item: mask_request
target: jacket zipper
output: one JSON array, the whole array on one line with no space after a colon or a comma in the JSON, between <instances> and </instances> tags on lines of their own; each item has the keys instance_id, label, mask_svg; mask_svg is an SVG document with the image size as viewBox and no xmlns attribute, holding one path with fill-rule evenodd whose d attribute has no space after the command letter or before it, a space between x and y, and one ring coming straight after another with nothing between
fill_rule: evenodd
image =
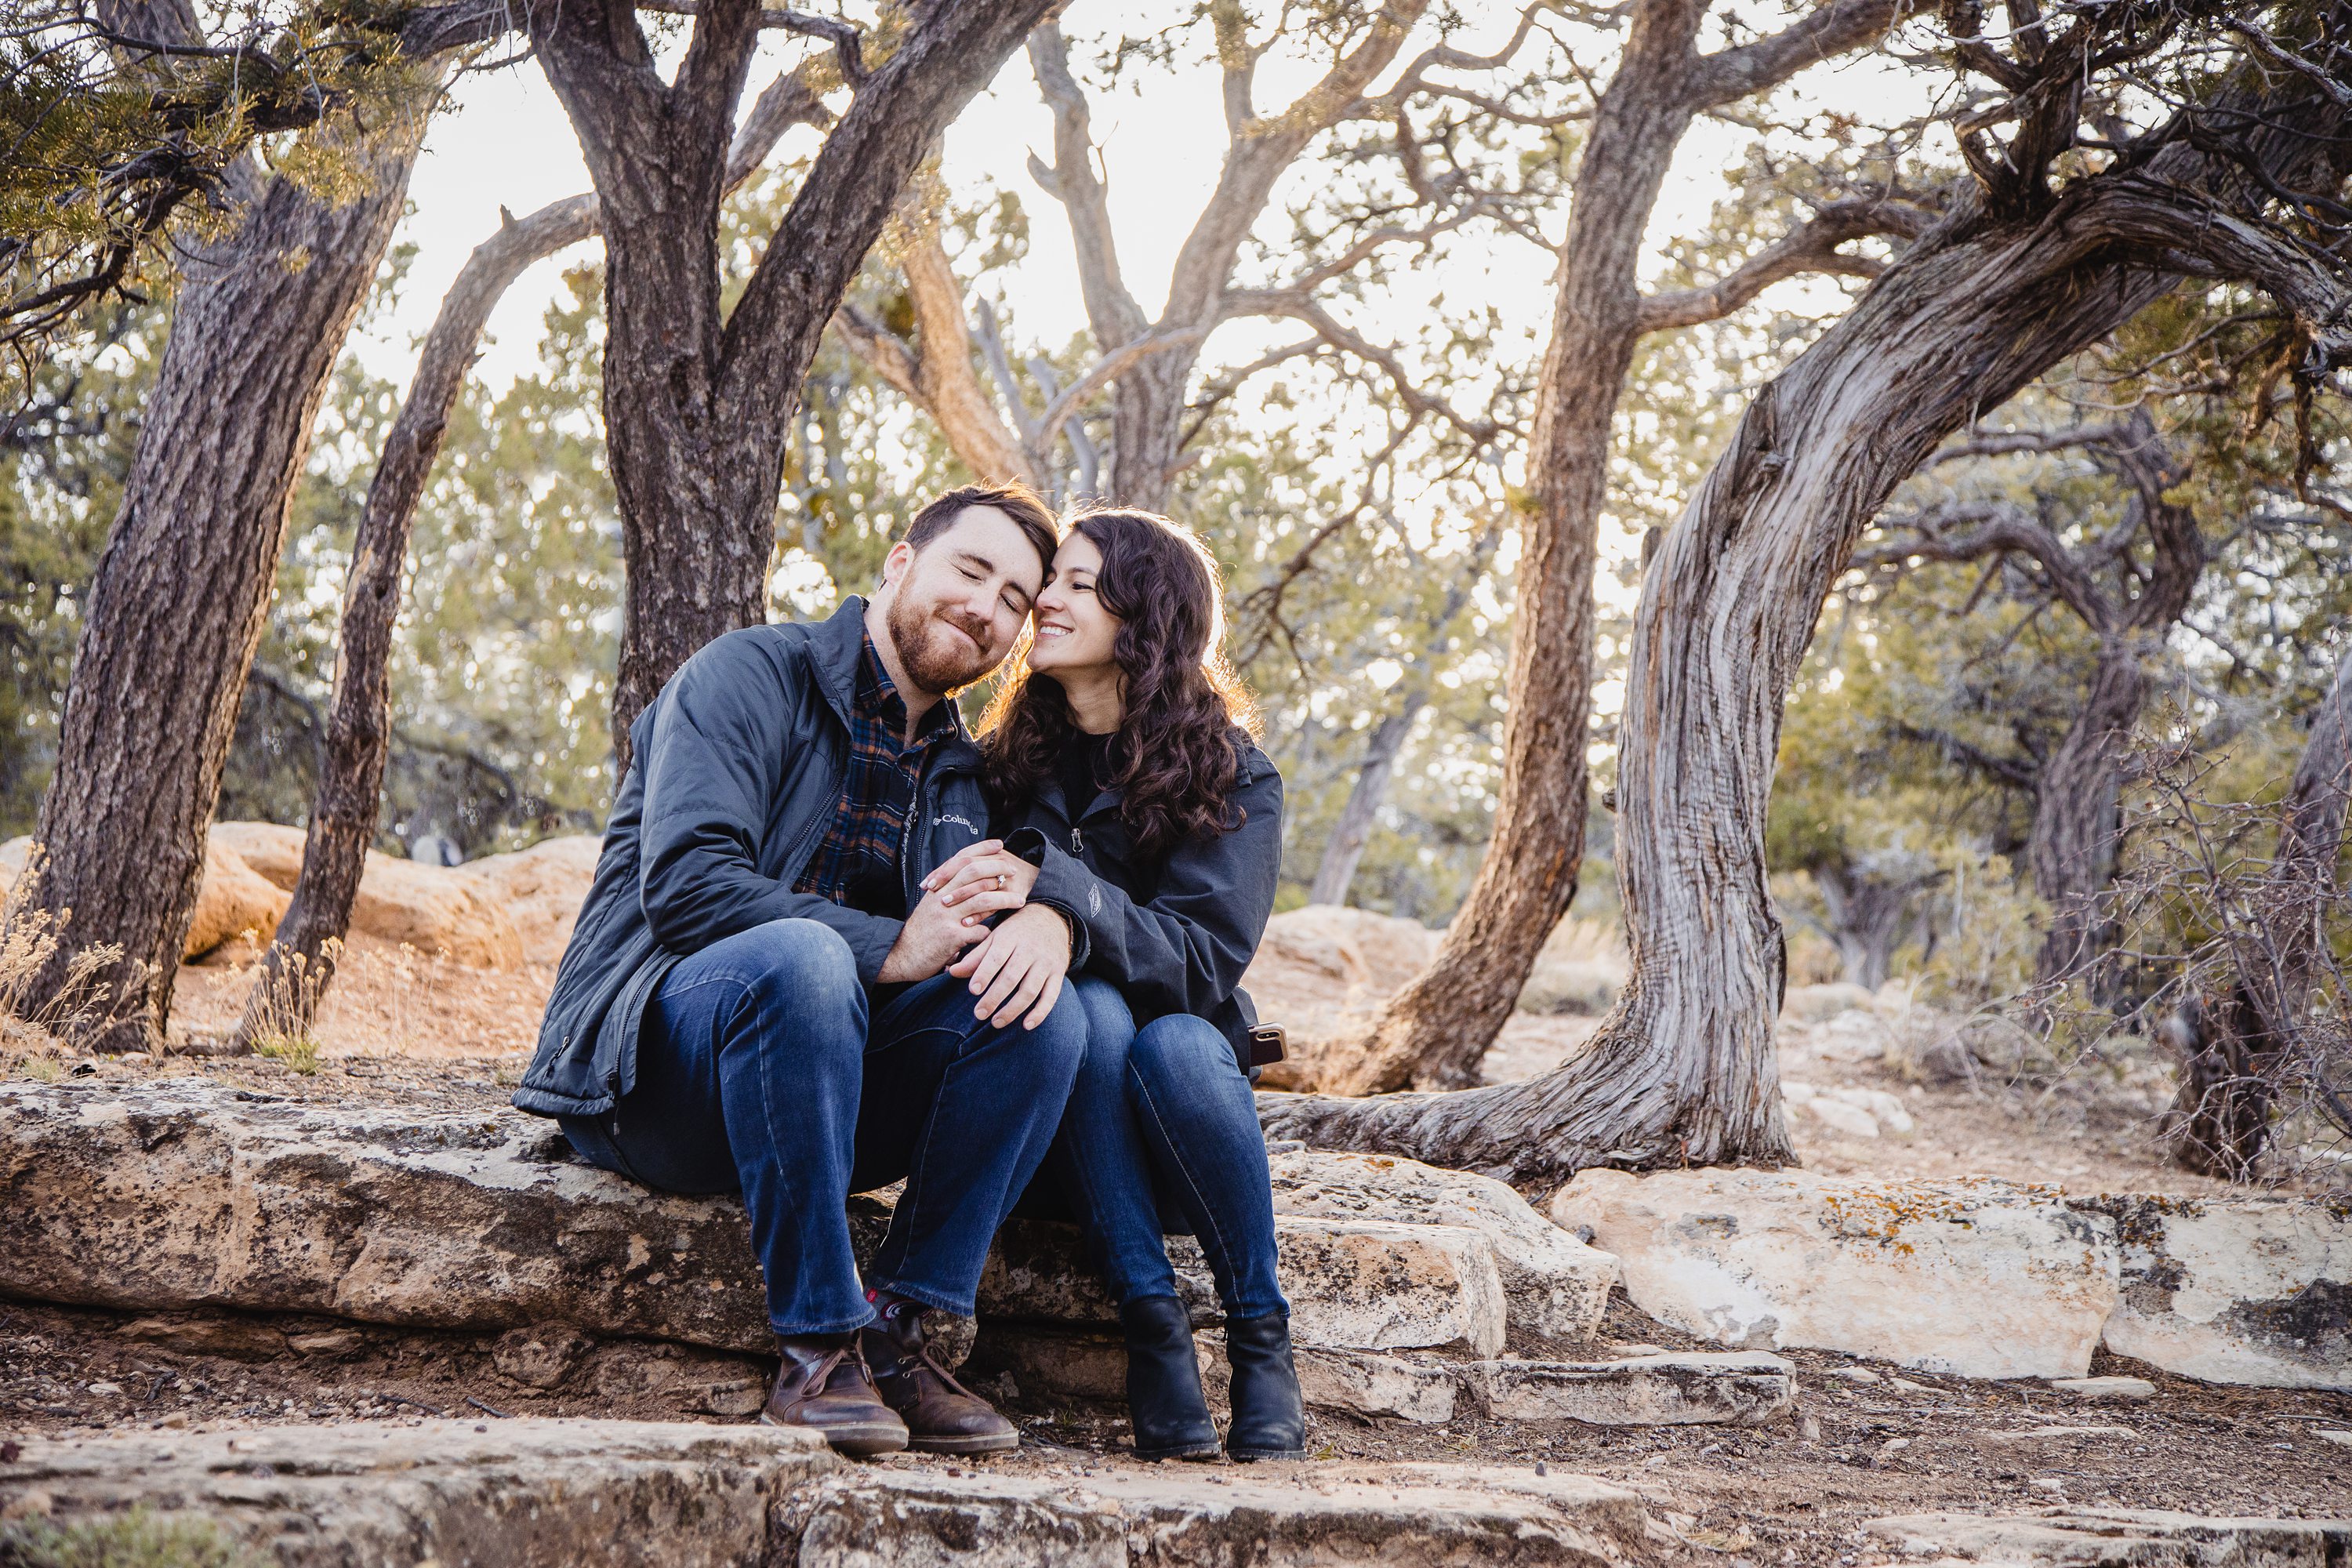
<instances>
[{"instance_id":1,"label":"jacket zipper","mask_svg":"<svg viewBox=\"0 0 2352 1568\"><path fill-rule=\"evenodd\" d=\"M910 913L918 900L915 891L916 879L910 856L912 836L917 822L928 815L929 802L926 795L930 784L928 765L919 777L907 820L903 823L899 856L902 876L902 892Z\"/></svg>"}]
</instances>

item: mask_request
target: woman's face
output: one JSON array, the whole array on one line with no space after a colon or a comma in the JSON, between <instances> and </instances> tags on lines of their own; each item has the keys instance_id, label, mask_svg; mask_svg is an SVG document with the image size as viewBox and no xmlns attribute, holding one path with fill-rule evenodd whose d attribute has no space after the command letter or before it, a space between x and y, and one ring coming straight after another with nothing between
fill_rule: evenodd
<instances>
[{"instance_id":1,"label":"woman's face","mask_svg":"<svg viewBox=\"0 0 2352 1568\"><path fill-rule=\"evenodd\" d=\"M1034 604L1034 633L1029 657L1031 669L1066 674L1113 666L1114 640L1121 621L1103 605L1096 592L1096 579L1102 562L1097 547L1081 533L1074 531L1059 545L1048 580Z\"/></svg>"}]
</instances>

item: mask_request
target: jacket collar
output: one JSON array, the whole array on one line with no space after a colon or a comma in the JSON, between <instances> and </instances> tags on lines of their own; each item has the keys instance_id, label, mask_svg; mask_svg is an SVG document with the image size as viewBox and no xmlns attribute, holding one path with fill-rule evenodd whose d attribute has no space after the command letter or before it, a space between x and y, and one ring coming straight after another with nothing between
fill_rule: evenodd
<instances>
[{"instance_id":1,"label":"jacket collar","mask_svg":"<svg viewBox=\"0 0 2352 1568\"><path fill-rule=\"evenodd\" d=\"M846 595L839 608L826 620L807 625L807 634L819 689L845 728L851 721L859 664L864 644L864 615L867 603L862 595Z\"/></svg>"}]
</instances>

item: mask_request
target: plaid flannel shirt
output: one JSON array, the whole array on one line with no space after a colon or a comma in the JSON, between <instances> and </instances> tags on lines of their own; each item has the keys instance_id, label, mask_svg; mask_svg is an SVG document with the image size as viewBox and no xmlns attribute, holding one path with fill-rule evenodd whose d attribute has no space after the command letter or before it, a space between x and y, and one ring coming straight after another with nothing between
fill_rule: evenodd
<instances>
[{"instance_id":1,"label":"plaid flannel shirt","mask_svg":"<svg viewBox=\"0 0 2352 1568\"><path fill-rule=\"evenodd\" d=\"M900 861L906 826L932 747L961 733L961 721L952 701L942 700L926 715L913 742L902 744L908 712L867 634L864 639L851 714L850 742L842 796L832 822L793 889L873 915L903 919L907 911Z\"/></svg>"}]
</instances>

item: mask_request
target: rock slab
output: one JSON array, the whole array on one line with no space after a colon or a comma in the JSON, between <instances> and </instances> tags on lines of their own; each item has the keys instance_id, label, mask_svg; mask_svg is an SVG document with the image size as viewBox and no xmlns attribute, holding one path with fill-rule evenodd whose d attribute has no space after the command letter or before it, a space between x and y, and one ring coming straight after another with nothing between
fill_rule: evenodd
<instances>
[{"instance_id":1,"label":"rock slab","mask_svg":"<svg viewBox=\"0 0 2352 1568\"><path fill-rule=\"evenodd\" d=\"M1507 1310L1495 1249L1486 1234L1465 1226L1276 1215L1276 1237L1279 1277L1291 1306L1293 1337L1297 1343L1351 1350L1445 1349L1474 1356L1495 1354L1504 1344ZM982 1279L976 1303L982 1319L1108 1326L1118 1322L1117 1308L1087 1264L1077 1228L1050 1222L1016 1220L1005 1226ZM1213 1285L1196 1242L1171 1237L1169 1248L1179 1288L1198 1325L1219 1321Z\"/></svg>"},{"instance_id":2,"label":"rock slab","mask_svg":"<svg viewBox=\"0 0 2352 1568\"><path fill-rule=\"evenodd\" d=\"M2120 1263L2112 1223L2072 1210L2056 1190L1984 1180L1930 1183L1843 1181L1804 1173L1723 1170L1631 1173L1597 1169L1581 1173L1555 1194L1549 1213L1562 1227L1591 1226L1596 1245L1619 1257L1629 1297L1644 1310L1688 1333L1734 1348L1825 1348L1931 1372L1990 1378L2084 1376L2117 1297Z\"/></svg>"},{"instance_id":3,"label":"rock slab","mask_svg":"<svg viewBox=\"0 0 2352 1568\"><path fill-rule=\"evenodd\" d=\"M1323 1466L1211 1484L1197 1475L1114 1469L1076 1479L845 1465L806 1434L761 1427L534 1420L362 1425L24 1443L0 1468L0 1519L69 1531L142 1504L163 1519L207 1522L230 1542L268 1552L287 1568L434 1560L446 1568L566 1568L583 1563L688 1568L794 1563L804 1568L869 1568L929 1563L1177 1568L1341 1568L1355 1563L1441 1563L1612 1568L1639 1560L1647 1521L1635 1493L1594 1478L1444 1466Z\"/></svg>"},{"instance_id":4,"label":"rock slab","mask_svg":"<svg viewBox=\"0 0 2352 1568\"><path fill-rule=\"evenodd\" d=\"M2200 1381L2284 1387L2352 1388L2352 1201L2249 1196L2218 1199L2122 1195L2078 1201L2077 1206L2113 1219L2121 1247L2121 1297L2104 1331L2109 1350Z\"/></svg>"},{"instance_id":5,"label":"rock slab","mask_svg":"<svg viewBox=\"0 0 2352 1568\"><path fill-rule=\"evenodd\" d=\"M526 954L522 937L491 879L384 855L373 849L367 852L351 917L352 929L469 966L506 972L520 969ZM259 877L289 893L299 881L306 835L302 828L257 822L215 823L207 841L216 849L225 847Z\"/></svg>"},{"instance_id":6,"label":"rock slab","mask_svg":"<svg viewBox=\"0 0 2352 1568\"><path fill-rule=\"evenodd\" d=\"M0 1464L0 1516L66 1530L143 1506L163 1520L208 1523L226 1539L289 1568L436 1562L446 1568L573 1568L587 1562L639 1568L693 1568L771 1562L772 1512L789 1494L843 1466L813 1435L766 1427L520 1419L490 1423L357 1424L325 1426L22 1442L14 1460Z\"/></svg>"},{"instance_id":7,"label":"rock slab","mask_svg":"<svg viewBox=\"0 0 2352 1568\"><path fill-rule=\"evenodd\" d=\"M1938 1513L1873 1520L1865 1529L1903 1558L2076 1568L2336 1568L2352 1552L2352 1519L2319 1520L2210 1517L2160 1510L2056 1509L2032 1514L1992 1516Z\"/></svg>"},{"instance_id":8,"label":"rock slab","mask_svg":"<svg viewBox=\"0 0 2352 1568\"><path fill-rule=\"evenodd\" d=\"M564 1323L598 1337L653 1338L756 1353L771 1349L760 1274L738 1200L662 1195L576 1161L553 1123L511 1111L419 1115L390 1109L270 1101L200 1079L131 1086L12 1084L0 1088L0 1292L37 1300L144 1310L214 1308L318 1313L404 1327L500 1331ZM1428 1349L1489 1357L1502 1347L1507 1312L1493 1244L1467 1226L1291 1216L1276 1221L1281 1268L1298 1343L1344 1351ZM1075 1227L1024 1222L1009 1226L982 1285L982 1315L1041 1321L1115 1322L1117 1315L1085 1264ZM1174 1247L1195 1310L1213 1316L1215 1300L1196 1246ZM852 1231L866 1247L878 1241L886 1209L858 1199Z\"/></svg>"},{"instance_id":9,"label":"rock slab","mask_svg":"<svg viewBox=\"0 0 2352 1568\"><path fill-rule=\"evenodd\" d=\"M1515 1190L1499 1180L1389 1156L1286 1148L1269 1159L1276 1215L1461 1226L1483 1234L1492 1246L1511 1324L1543 1341L1581 1342L1598 1326L1618 1272L1617 1260L1543 1217Z\"/></svg>"},{"instance_id":10,"label":"rock slab","mask_svg":"<svg viewBox=\"0 0 2352 1568\"><path fill-rule=\"evenodd\" d=\"M421 1115L383 1109L253 1101L204 1079L128 1087L0 1086L0 1292L41 1300L139 1310L226 1307L256 1311L313 1312L404 1327L491 1331L565 1322L600 1337L646 1337L759 1353L771 1349L761 1280L738 1202L661 1195L575 1161L553 1123L513 1112Z\"/></svg>"}]
</instances>

